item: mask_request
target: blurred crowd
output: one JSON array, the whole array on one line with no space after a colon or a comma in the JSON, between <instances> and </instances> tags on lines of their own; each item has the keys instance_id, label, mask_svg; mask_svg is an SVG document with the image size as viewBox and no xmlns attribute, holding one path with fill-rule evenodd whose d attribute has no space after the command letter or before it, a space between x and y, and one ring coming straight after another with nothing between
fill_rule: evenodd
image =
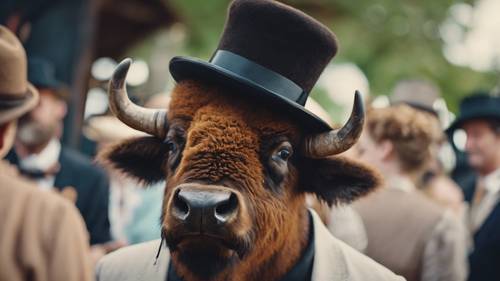
<instances>
[{"instance_id":1,"label":"blurred crowd","mask_svg":"<svg viewBox=\"0 0 500 281\"><path fill-rule=\"evenodd\" d=\"M445 129L434 106L438 96L425 81L410 80L400 83L386 106L374 106L368 101L364 131L358 143L344 155L375 168L384 182L379 189L350 205L327 206L310 197L308 203L317 210L332 233L346 243L409 280L500 280L500 148L500 97L491 92L474 93L462 100L458 117ZM66 86L57 79L52 62L44 58L27 56L17 38L6 28L0 27L0 153L3 159L0 163L0 280L28 280L30 276L37 280L89 280L93 278L91 267L104 255L123 246L160 238L160 220L164 183L148 186L132 181L92 158L64 145L62 141L63 121L67 113L68 92ZM127 127L111 115L104 114L87 119L83 132L89 142L95 144L97 152L105 150L114 142L145 134ZM168 107L168 94L152 96L145 106L153 108ZM466 134L465 154L458 150L451 140L458 129ZM307 107L328 122L332 123L322 106L310 100Z\"/></svg>"}]
</instances>

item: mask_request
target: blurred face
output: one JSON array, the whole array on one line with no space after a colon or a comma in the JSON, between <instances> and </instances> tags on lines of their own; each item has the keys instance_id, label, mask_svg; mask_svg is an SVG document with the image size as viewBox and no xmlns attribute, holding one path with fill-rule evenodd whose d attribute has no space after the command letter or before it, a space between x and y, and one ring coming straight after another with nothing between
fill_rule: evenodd
<instances>
[{"instance_id":1,"label":"blurred face","mask_svg":"<svg viewBox=\"0 0 500 281\"><path fill-rule=\"evenodd\" d=\"M384 141L377 143L370 135L366 129L362 134L358 142L355 146L353 156L357 159L366 163L378 169L382 172L384 172L384 167L386 166L388 157L391 149L391 145L389 141Z\"/></svg>"},{"instance_id":2,"label":"blurred face","mask_svg":"<svg viewBox=\"0 0 500 281\"><path fill-rule=\"evenodd\" d=\"M39 89L40 97L39 104L27 115L20 119L19 123L18 140L24 145L28 147L33 148L40 146L43 146L54 137L58 137L60 133L63 118L65 117L67 108L65 102L57 97L50 89Z\"/></svg>"},{"instance_id":3,"label":"blurred face","mask_svg":"<svg viewBox=\"0 0 500 281\"><path fill-rule=\"evenodd\" d=\"M481 174L487 174L495 170L500 167L500 143L500 134L494 132L487 122L483 120L472 120L466 122L463 126L467 136L466 146L465 149L468 155L468 163Z\"/></svg>"},{"instance_id":4,"label":"blurred face","mask_svg":"<svg viewBox=\"0 0 500 281\"><path fill-rule=\"evenodd\" d=\"M37 107L32 110L30 114L31 118L38 123L46 127L58 125L62 121L66 114L66 103L55 95L52 90L48 89L39 89L40 95L40 101Z\"/></svg>"}]
</instances>

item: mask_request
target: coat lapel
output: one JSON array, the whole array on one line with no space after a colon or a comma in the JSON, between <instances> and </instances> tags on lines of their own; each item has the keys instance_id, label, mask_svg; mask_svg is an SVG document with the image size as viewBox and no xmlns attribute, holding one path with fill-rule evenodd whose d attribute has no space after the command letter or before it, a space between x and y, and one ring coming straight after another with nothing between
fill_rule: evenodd
<instances>
[{"instance_id":1,"label":"coat lapel","mask_svg":"<svg viewBox=\"0 0 500 281\"><path fill-rule=\"evenodd\" d=\"M64 187L68 185L71 185L72 173L76 171L71 171L71 169L67 159L65 149L61 147L61 151L59 157L60 170L59 171L55 176L54 187L60 190Z\"/></svg>"},{"instance_id":2,"label":"coat lapel","mask_svg":"<svg viewBox=\"0 0 500 281\"><path fill-rule=\"evenodd\" d=\"M343 255L340 250L333 237L323 224L321 220L314 210L309 209L313 219L315 242L315 253L312 277L312 281L335 280L347 280L348 275L347 270L346 261L342 259Z\"/></svg>"}]
</instances>

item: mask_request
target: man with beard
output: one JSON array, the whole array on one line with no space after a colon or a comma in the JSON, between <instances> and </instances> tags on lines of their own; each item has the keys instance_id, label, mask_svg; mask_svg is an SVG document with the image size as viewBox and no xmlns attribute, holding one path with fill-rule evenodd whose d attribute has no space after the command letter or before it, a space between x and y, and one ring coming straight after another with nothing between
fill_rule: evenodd
<instances>
[{"instance_id":1,"label":"man with beard","mask_svg":"<svg viewBox=\"0 0 500 281\"><path fill-rule=\"evenodd\" d=\"M40 101L34 109L20 119L16 142L9 156L9 160L18 167L22 174L32 179L43 189L52 189L53 187L74 201L82 216L89 232L91 245L102 244L110 241L110 227L108 217L109 185L107 177L101 169L92 164L90 160L78 152L62 146L60 139L62 132L62 122L67 112L67 107L62 84L56 80L53 66L48 61L38 58L30 58L28 64L28 80L36 87L40 94ZM102 247L98 248L94 247L97 252L102 252Z\"/></svg>"}]
</instances>

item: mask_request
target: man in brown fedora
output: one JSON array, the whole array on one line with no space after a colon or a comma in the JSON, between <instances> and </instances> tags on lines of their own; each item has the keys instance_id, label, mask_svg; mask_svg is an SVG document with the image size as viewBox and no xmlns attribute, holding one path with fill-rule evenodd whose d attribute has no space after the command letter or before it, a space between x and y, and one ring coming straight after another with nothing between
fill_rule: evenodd
<instances>
[{"instance_id":1,"label":"man in brown fedora","mask_svg":"<svg viewBox=\"0 0 500 281\"><path fill-rule=\"evenodd\" d=\"M54 193L41 191L35 186L17 176L15 169L2 159L0 159L0 280L93 280L88 249L88 236L81 218L73 204ZM22 115L37 105L39 97L37 90L27 82L26 59L25 51L16 37L6 27L0 26L0 63L3 67L0 71L0 158L4 157L12 146L17 128L17 119Z\"/></svg>"},{"instance_id":2,"label":"man in brown fedora","mask_svg":"<svg viewBox=\"0 0 500 281\"><path fill-rule=\"evenodd\" d=\"M53 64L44 58L32 56L28 58L28 80L39 92L40 102L19 120L16 140L13 148L6 157L10 163L17 166L20 173L34 181L42 189L59 191L66 196L70 190L73 196L71 196L85 223L89 233L91 246L103 244L111 241L108 216L109 184L107 176L103 170L92 163L90 159L79 152L63 145L60 139L63 128L63 120L67 113L67 96L64 90L65 86L57 78Z\"/></svg>"}]
</instances>

